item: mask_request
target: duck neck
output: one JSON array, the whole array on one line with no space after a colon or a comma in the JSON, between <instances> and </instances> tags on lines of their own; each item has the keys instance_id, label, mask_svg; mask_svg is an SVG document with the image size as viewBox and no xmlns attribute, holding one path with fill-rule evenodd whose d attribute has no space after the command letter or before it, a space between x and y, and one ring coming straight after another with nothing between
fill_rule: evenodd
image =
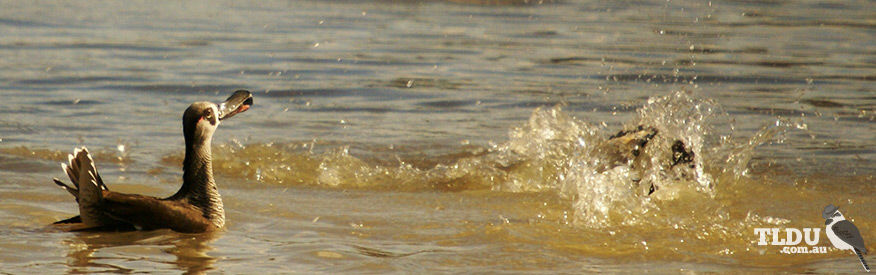
<instances>
[{"instance_id":1,"label":"duck neck","mask_svg":"<svg viewBox=\"0 0 876 275\"><path fill-rule=\"evenodd\" d=\"M200 140L191 141L190 136L186 135L186 147L185 158L183 164L183 184L179 191L169 199L185 200L189 203L201 209L206 217L218 227L223 227L225 218L224 209L222 200L213 177L211 145L211 137L206 137Z\"/></svg>"}]
</instances>

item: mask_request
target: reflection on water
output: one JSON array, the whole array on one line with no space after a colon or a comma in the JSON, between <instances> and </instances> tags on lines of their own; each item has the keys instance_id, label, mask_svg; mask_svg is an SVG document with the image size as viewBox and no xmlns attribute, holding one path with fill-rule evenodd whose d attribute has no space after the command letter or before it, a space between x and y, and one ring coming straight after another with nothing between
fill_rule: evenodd
<instances>
[{"instance_id":1,"label":"reflection on water","mask_svg":"<svg viewBox=\"0 0 876 275\"><path fill-rule=\"evenodd\" d=\"M214 270L231 273L535 272L549 270L561 273L658 271L851 272L858 268L853 255L831 249L827 255L783 255L774 247L756 245L754 227L821 227L823 205L838 204L868 240L875 240L874 187L876 140L873 89L873 12L866 3L842 1L623 1L481 1L338 1L130 3L64 2L6 3L0 13L0 88L5 102L0 112L0 272L200 272ZM182 157L181 113L191 102L214 99L236 89L251 89L260 104L221 127L216 134L215 166L228 217L227 231L216 235L185 235L167 231L112 233L62 233L33 230L75 213L75 203L49 180L63 175L57 165L75 145L93 148L102 176L114 191L166 197L179 189ZM645 145L637 138L609 138L640 127L656 132ZM689 152L690 165L677 165L678 142Z\"/></svg>"},{"instance_id":2,"label":"reflection on water","mask_svg":"<svg viewBox=\"0 0 876 275\"><path fill-rule=\"evenodd\" d=\"M222 233L182 234L166 230L157 230L146 232L81 232L72 234L60 242L68 249L67 258L71 273L130 273L138 270L136 261L141 261L143 257L150 257L149 262L140 264L159 270L181 270L188 274L202 274L212 269L216 258L209 256L208 252L213 249L208 245ZM159 264L171 264L175 266L167 269ZM165 253L173 255L176 259L166 259ZM120 261L125 264L113 264Z\"/></svg>"}]
</instances>

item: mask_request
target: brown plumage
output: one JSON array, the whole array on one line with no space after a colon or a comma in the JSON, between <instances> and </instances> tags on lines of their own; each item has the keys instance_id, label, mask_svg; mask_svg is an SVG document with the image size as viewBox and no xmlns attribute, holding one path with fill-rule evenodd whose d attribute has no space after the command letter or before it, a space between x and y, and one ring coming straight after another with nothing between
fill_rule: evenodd
<instances>
[{"instance_id":1,"label":"brown plumage","mask_svg":"<svg viewBox=\"0 0 876 275\"><path fill-rule=\"evenodd\" d=\"M221 120L247 110L253 104L251 92L239 89L224 102L218 105L208 102L195 102L183 114L183 128L186 144L183 183L179 191L168 198L159 198L134 194L117 193L109 190L98 173L93 160L85 147L75 149L62 168L71 180L72 186L66 184L57 179L52 180L73 195L79 205L80 215L54 223L68 230L149 230L167 228L175 231L193 233L210 231L222 228L225 223L224 207L213 177L211 146L212 137Z\"/></svg>"}]
</instances>

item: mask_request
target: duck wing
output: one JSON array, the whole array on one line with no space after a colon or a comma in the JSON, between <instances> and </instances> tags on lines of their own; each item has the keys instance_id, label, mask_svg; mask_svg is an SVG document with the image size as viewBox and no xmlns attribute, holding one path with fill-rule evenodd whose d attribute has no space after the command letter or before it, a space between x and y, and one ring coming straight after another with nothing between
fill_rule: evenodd
<instances>
[{"instance_id":1,"label":"duck wing","mask_svg":"<svg viewBox=\"0 0 876 275\"><path fill-rule=\"evenodd\" d=\"M115 220L130 224L140 230L150 230L166 228L179 232L190 233L198 233L217 229L204 214L202 210L188 203L178 200L169 200L135 194L127 194L108 191L103 191L102 212Z\"/></svg>"}]
</instances>

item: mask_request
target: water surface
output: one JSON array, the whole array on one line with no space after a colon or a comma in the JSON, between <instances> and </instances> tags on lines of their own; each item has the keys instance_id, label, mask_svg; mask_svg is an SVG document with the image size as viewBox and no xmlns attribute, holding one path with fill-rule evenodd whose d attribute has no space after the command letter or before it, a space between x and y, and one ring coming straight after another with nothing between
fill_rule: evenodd
<instances>
[{"instance_id":1,"label":"water surface","mask_svg":"<svg viewBox=\"0 0 876 275\"><path fill-rule=\"evenodd\" d=\"M224 271L229 273L392 272L559 272L720 271L858 272L860 267L850 252L831 249L828 254L786 255L776 246L758 246L754 227L822 227L821 209L832 202L855 222L867 243L875 242L876 98L873 87L876 79L876 11L869 1L618 1L609 3L582 1L319 1L142 3L37 1L4 3L0 13L0 157L0 271L11 273ZM166 231L114 233L64 233L44 228L46 224L77 214L74 200L49 180L63 175L58 165L75 146L87 145L95 154L102 175L112 190L166 197L180 184L183 143L180 124L181 112L193 101L220 101L237 88L254 91L255 107L223 123L215 138L215 168L228 214L227 231L189 236ZM642 162L604 170L601 146L610 135L642 124L660 130ZM697 170L676 171L663 166L673 140L685 141L696 154ZM662 187L648 197L645 182Z\"/></svg>"}]
</instances>

